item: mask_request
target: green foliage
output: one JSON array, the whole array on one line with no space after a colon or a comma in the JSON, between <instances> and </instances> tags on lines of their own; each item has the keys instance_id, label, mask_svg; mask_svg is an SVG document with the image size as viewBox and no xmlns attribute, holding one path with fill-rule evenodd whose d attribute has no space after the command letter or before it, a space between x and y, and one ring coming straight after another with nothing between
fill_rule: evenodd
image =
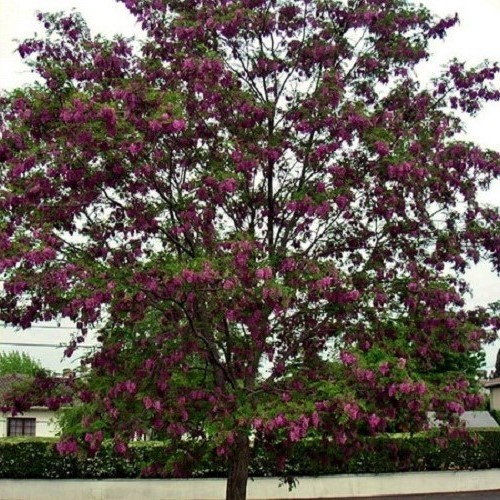
<instances>
[{"instance_id":1,"label":"green foliage","mask_svg":"<svg viewBox=\"0 0 500 500\"><path fill-rule=\"evenodd\" d=\"M492 416L496 421L496 422L500 424L500 410L490 410L490 413Z\"/></svg>"},{"instance_id":2,"label":"green foliage","mask_svg":"<svg viewBox=\"0 0 500 500\"><path fill-rule=\"evenodd\" d=\"M25 439L18 438L16 439L3 439L0 443L0 477L20 479L48 478L66 478L73 477L76 473L76 462L74 458L57 455L53 448L55 445L55 439Z\"/></svg>"},{"instance_id":3,"label":"green foliage","mask_svg":"<svg viewBox=\"0 0 500 500\"><path fill-rule=\"evenodd\" d=\"M381 473L413 471L486 469L500 467L500 430L481 430L466 438L450 440L444 448L432 435L402 436L387 436L368 439L360 449L352 451L347 461L344 452L329 441L305 440L295 446L284 468L280 470L273 454L261 447L253 449L253 457L249 474L256 477L279 476L289 477L305 475L315 476L319 475L349 473ZM174 451L169 449L168 443L151 441L132 443L125 457L116 456L111 441L106 441L99 452L93 458L80 455L62 456L55 451L55 440L46 438L34 439L17 439L0 440L0 478L40 478L45 479L54 478L132 478L144 475L151 477L173 477L164 473L165 453L174 461L178 461L178 455L197 457L194 470L188 474L178 471L176 475L190 477L225 477L226 471L224 461L213 452L200 456L196 443L188 443ZM148 464L159 464L155 467L146 469Z\"/></svg>"},{"instance_id":4,"label":"green foliage","mask_svg":"<svg viewBox=\"0 0 500 500\"><path fill-rule=\"evenodd\" d=\"M383 473L417 471L488 469L500 466L500 430L481 430L474 433L468 438L451 439L444 445L431 435L421 434L413 436L382 436L368 439L360 450L351 452L349 459L345 459L345 454L335 446L318 446L318 442L304 441L298 444L283 472L285 476L302 475L319 475L348 473L352 474L369 473Z\"/></svg>"},{"instance_id":5,"label":"green foliage","mask_svg":"<svg viewBox=\"0 0 500 500\"><path fill-rule=\"evenodd\" d=\"M44 369L40 361L32 358L25 353L21 353L17 351L11 352L0 352L0 375L13 374L22 374L34 376L44 371Z\"/></svg>"},{"instance_id":6,"label":"green foliage","mask_svg":"<svg viewBox=\"0 0 500 500\"><path fill-rule=\"evenodd\" d=\"M77 435L83 432L83 423L85 416L94 411L94 406L90 403L79 403L62 408L59 412L58 417L58 422L62 435ZM112 437L113 434L110 426L101 420L95 420L92 425L86 428L87 432L103 431L106 438Z\"/></svg>"},{"instance_id":7,"label":"green foliage","mask_svg":"<svg viewBox=\"0 0 500 500\"><path fill-rule=\"evenodd\" d=\"M113 451L112 442L105 442L99 453L92 457L80 455L60 455L55 449L56 440L48 438L32 439L1 439L0 444L0 477L26 479L34 478L45 479L68 478L114 478L135 477L139 476L146 460L157 461L163 456L166 443L148 442L146 447L143 443L134 443L130 448L130 455L126 458L118 457Z\"/></svg>"},{"instance_id":8,"label":"green foliage","mask_svg":"<svg viewBox=\"0 0 500 500\"><path fill-rule=\"evenodd\" d=\"M428 85L420 85L412 68L429 57L430 42L458 20L439 20L411 0L351 2L337 0L201 2L141 1L124 1L147 35L144 44L117 37L112 41L92 36L79 14L39 14L47 38L26 40L18 50L44 82L0 96L0 237L1 321L26 329L41 320L68 318L78 330L65 353L70 356L90 329L99 328L99 347L81 362L89 372L71 383L72 393L84 403L64 416L63 431L71 435L57 449L71 453L79 442L92 456L104 437L113 437L118 452L126 453L126 441L143 435L172 440L157 459L145 448L132 449L124 460L110 457L111 443L91 460L76 458L62 467L82 477L130 477L139 474L147 463L160 463L146 474L228 475L228 498L244 498L250 452L248 434L255 435L253 474L275 474L277 462L292 474L305 472L317 450L331 450L326 471L378 467L387 444L389 465L406 468L407 456L400 458L401 441L373 441L372 435L389 431L417 432L425 427L429 408L451 426L461 412L480 405L476 373L482 362L481 343L494 339L496 324L489 312L468 311L464 304L466 262L489 257L498 270L500 263L495 245L499 215L476 199L498 174L499 155L462 141L460 110L474 115L484 103L500 97L492 81L500 68L487 63L469 71L456 60ZM36 399L29 394L12 397L15 410L43 400L52 408L69 401L70 394L45 395L50 380L38 382ZM410 449L407 457L433 456L435 442L425 438L425 453Z\"/></svg>"}]
</instances>

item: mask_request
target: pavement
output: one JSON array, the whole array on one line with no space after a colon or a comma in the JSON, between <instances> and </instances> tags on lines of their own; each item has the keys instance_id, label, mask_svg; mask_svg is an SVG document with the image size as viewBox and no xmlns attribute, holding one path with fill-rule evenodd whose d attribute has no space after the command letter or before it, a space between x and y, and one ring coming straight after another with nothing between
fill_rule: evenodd
<instances>
[{"instance_id":1,"label":"pavement","mask_svg":"<svg viewBox=\"0 0 500 500\"><path fill-rule=\"evenodd\" d=\"M431 500L446 499L450 500L454 499L463 500L500 500L500 490L493 491L466 492L458 493L443 493L419 495L401 495L387 496L365 497L356 497L357 500L397 500L401 499L408 500ZM352 496L349 500L355 500ZM348 500L346 499L336 499L339 500Z\"/></svg>"}]
</instances>

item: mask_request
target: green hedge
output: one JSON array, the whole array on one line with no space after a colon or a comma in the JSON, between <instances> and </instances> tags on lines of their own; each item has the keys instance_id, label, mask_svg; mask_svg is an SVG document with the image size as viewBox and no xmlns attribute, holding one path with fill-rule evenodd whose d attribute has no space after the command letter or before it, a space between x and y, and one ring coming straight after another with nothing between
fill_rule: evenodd
<instances>
[{"instance_id":1,"label":"green hedge","mask_svg":"<svg viewBox=\"0 0 500 500\"><path fill-rule=\"evenodd\" d=\"M484 430L475 433L470 439L457 439L448 441L443 448L433 438L423 435L397 438L391 437L379 437L367 443L366 447L358 452L353 452L352 456L346 461L339 451L318 446L311 446L308 442L299 443L298 448L287 463L286 470L290 475L300 475L294 473L299 470L301 475L315 475L349 473L381 473L415 471L487 469L500 467L500 431Z\"/></svg>"},{"instance_id":2,"label":"green hedge","mask_svg":"<svg viewBox=\"0 0 500 500\"><path fill-rule=\"evenodd\" d=\"M500 424L500 410L490 410L489 412L496 421L496 422Z\"/></svg>"},{"instance_id":3,"label":"green hedge","mask_svg":"<svg viewBox=\"0 0 500 500\"><path fill-rule=\"evenodd\" d=\"M460 439L449 441L445 447L439 447L431 436L395 437L378 437L367 442L365 447L352 454L348 459L333 446L312 441L303 441L295 447L283 470L276 467L279 458L261 448L255 450L250 472L251 476L284 476L317 475L347 473L378 473L404 471L485 469L500 467L500 431L477 431L475 441ZM81 456L61 456L54 450L56 439L0 439L0 478L42 478L46 479L67 478L80 478L95 479L140 477L147 465L165 463L167 454L165 444L160 442L140 442L132 444L127 458L115 456L111 443L104 443L99 453L93 458ZM221 458L212 453L197 461L191 475L195 477L225 477L225 466ZM148 477L165 477L162 466L147 472Z\"/></svg>"},{"instance_id":4,"label":"green hedge","mask_svg":"<svg viewBox=\"0 0 500 500\"><path fill-rule=\"evenodd\" d=\"M160 463L164 458L164 443L147 442L134 443L131 447L131 451L127 459L114 454L112 443L104 443L99 452L93 457L88 457L81 455L61 455L54 449L57 439L43 438L25 438L23 439L0 439L0 478L41 478L45 479L72 478L102 479L107 478L130 478L139 477L143 469L150 463Z\"/></svg>"}]
</instances>

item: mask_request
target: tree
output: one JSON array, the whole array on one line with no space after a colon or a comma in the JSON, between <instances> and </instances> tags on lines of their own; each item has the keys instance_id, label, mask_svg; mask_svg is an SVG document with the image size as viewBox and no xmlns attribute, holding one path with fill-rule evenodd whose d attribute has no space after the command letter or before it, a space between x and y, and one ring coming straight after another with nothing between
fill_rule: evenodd
<instances>
[{"instance_id":1,"label":"tree","mask_svg":"<svg viewBox=\"0 0 500 500\"><path fill-rule=\"evenodd\" d=\"M94 450L103 438L98 425L104 418L113 423L117 452L126 453L126 440L151 428L175 441L191 436L213 445L228 464L227 498L245 498L251 436L277 451L283 464L290 448L305 436L321 436L325 445L353 451L365 435L391 430L417 430L426 426L426 409L453 416L479 403L474 380L446 361L452 353L479 352L481 342L491 340L498 325L485 311L467 311L463 273L469 262L486 258L499 270L498 212L477 202L477 194L499 175L499 155L458 139L462 113L475 114L484 102L500 96L492 85L499 67L487 63L473 70L454 60L428 89L419 85L412 68L427 57L429 40L444 37L457 18L435 19L428 10L408 0L234 0L122 0L148 36L142 45L121 37L110 40L91 35L79 15L39 14L48 38L28 40L18 47L42 81L3 96L0 152L0 266L4 280L0 319L26 329L35 321L66 317L76 322L78 332L67 354L77 348L90 326L99 325L102 348L90 359L92 371L106 382L79 393L95 413L87 419L86 446ZM76 449L71 439L60 450Z\"/></svg>"},{"instance_id":2,"label":"tree","mask_svg":"<svg viewBox=\"0 0 500 500\"><path fill-rule=\"evenodd\" d=\"M21 374L33 376L37 375L44 371L44 370L39 360L35 360L25 353L21 353L17 351L10 352L0 352L0 376L10 374Z\"/></svg>"}]
</instances>

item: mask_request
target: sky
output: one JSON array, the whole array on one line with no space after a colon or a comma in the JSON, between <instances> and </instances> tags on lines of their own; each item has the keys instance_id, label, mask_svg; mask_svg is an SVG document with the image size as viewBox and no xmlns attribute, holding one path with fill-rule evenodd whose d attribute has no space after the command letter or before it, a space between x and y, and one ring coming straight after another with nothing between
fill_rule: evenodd
<instances>
[{"instance_id":1,"label":"sky","mask_svg":"<svg viewBox=\"0 0 500 500\"><path fill-rule=\"evenodd\" d=\"M140 33L132 17L123 5L113 0L26 0L19 2L12 0L0 0L0 90L9 90L33 81L29 68L25 67L16 52L17 42L41 32L41 28L35 17L36 11L70 11L73 7L82 14L93 33L101 33L107 36L116 34L135 35ZM473 66L485 59L500 60L500 0L422 0L423 4L440 16L459 13L460 25L451 31L445 41L434 41L431 46L432 59L418 68L418 73L423 82L438 73L441 66L455 56ZM64 367L75 366L79 363L78 357L63 361L61 344L67 342L73 330L70 323L64 323L60 326L44 324L25 331L18 331L0 326L0 351L21 350L40 360L45 367L60 373ZM491 103L472 120L467 120L466 138L476 142L483 147L500 150L500 103ZM485 305L500 298L500 278L493 273L487 264L479 264L468 271L467 278L471 284L474 292L473 298L468 300L469 305ZM500 205L500 183L496 183L490 191L481 195L482 202ZM493 368L500 340L486 348L487 359L486 364L489 369ZM91 337L86 345L94 344Z\"/></svg>"}]
</instances>

